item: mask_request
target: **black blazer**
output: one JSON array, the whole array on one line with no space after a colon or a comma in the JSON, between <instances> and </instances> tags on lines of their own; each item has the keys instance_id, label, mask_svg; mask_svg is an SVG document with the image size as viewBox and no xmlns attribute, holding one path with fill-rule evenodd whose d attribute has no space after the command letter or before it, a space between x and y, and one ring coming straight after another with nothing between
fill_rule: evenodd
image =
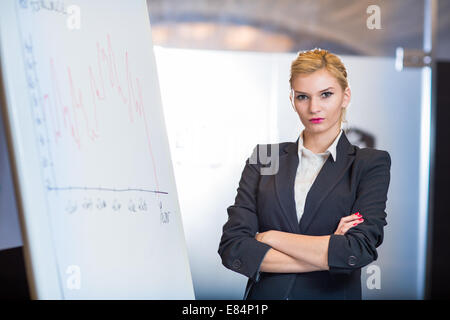
<instances>
[{"instance_id":1,"label":"black blazer","mask_svg":"<svg viewBox=\"0 0 450 320\"><path fill-rule=\"evenodd\" d=\"M223 226L223 231L218 250L224 266L249 278L243 299L361 299L361 268L377 259L377 247L383 242L383 228L387 224L385 211L390 177L391 158L388 152L369 148L361 148L350 144L344 132L338 141L335 162L329 157L324 164L307 194L304 211L299 224L297 218L294 191L295 176L299 161L298 154L298 141L278 143L278 167L278 172L270 175L261 174L261 169L275 164L267 164L263 161L248 161L258 154L259 144L254 148L252 156L247 159L240 180L234 205L227 207L229 219ZM331 235L328 250L328 258L329 270L301 273L271 273L259 271L260 265L270 246L255 239L256 232L276 230L292 233L310 235ZM359 211L363 216L364 222L352 228L344 235L333 235L341 218ZM270 145L265 145L270 150L277 150Z\"/></svg>"}]
</instances>

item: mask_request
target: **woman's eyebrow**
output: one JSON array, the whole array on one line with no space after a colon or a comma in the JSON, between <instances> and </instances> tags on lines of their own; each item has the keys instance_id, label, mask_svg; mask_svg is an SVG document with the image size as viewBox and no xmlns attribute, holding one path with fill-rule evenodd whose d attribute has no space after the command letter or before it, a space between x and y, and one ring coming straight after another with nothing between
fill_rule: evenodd
<instances>
[{"instance_id":1,"label":"woman's eyebrow","mask_svg":"<svg viewBox=\"0 0 450 320\"><path fill-rule=\"evenodd\" d=\"M328 87L328 88L321 90L318 92L323 92L329 90L330 89L334 89L334 87ZM296 93L299 93L308 94L305 92L295 90Z\"/></svg>"}]
</instances>

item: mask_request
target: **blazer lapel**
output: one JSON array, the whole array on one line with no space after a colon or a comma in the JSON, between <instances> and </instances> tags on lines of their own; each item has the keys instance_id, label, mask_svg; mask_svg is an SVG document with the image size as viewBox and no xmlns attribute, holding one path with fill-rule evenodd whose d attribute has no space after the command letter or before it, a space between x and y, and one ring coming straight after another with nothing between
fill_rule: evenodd
<instances>
[{"instance_id":1,"label":"blazer lapel","mask_svg":"<svg viewBox=\"0 0 450 320\"><path fill-rule=\"evenodd\" d=\"M284 153L279 155L279 165L278 172L275 176L275 185L276 195L287 221L288 221L289 227L291 233L298 233L298 228L299 228L296 211L294 191L294 186L296 173L299 161L298 154L298 143L299 139L297 139L296 143L289 143L284 148Z\"/></svg>"},{"instance_id":2,"label":"blazer lapel","mask_svg":"<svg viewBox=\"0 0 450 320\"><path fill-rule=\"evenodd\" d=\"M316 178L309 191L306 198L304 211L299 223L299 229L302 234L306 233L321 203L333 189L343 176L354 160L355 156L355 147L351 145L346 136L343 132L337 144L336 159L335 163L329 156L327 159Z\"/></svg>"}]
</instances>

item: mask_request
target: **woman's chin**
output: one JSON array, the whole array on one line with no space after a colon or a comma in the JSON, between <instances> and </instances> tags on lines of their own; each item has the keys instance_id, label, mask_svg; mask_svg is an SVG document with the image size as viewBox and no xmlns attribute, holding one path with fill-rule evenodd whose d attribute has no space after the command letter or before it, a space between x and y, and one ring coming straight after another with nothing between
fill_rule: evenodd
<instances>
[{"instance_id":1,"label":"woman's chin","mask_svg":"<svg viewBox=\"0 0 450 320\"><path fill-rule=\"evenodd\" d=\"M307 124L309 125L305 126L305 130L309 132L316 133L325 132L327 130L326 126L325 126L321 123L317 124Z\"/></svg>"}]
</instances>

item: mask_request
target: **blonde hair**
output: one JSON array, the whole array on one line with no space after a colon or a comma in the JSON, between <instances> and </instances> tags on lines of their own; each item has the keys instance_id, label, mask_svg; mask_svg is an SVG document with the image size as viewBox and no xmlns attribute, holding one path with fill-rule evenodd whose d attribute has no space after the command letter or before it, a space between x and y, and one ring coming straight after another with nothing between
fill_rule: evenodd
<instances>
[{"instance_id":1,"label":"blonde hair","mask_svg":"<svg viewBox=\"0 0 450 320\"><path fill-rule=\"evenodd\" d=\"M324 49L315 48L311 50L299 52L295 60L292 60L290 77L289 81L291 90L295 76L299 74L308 74L324 68L334 76L343 90L344 90L348 87L347 74L346 68L338 56ZM341 122L347 122L345 119L346 108L344 108L341 113Z\"/></svg>"}]
</instances>

